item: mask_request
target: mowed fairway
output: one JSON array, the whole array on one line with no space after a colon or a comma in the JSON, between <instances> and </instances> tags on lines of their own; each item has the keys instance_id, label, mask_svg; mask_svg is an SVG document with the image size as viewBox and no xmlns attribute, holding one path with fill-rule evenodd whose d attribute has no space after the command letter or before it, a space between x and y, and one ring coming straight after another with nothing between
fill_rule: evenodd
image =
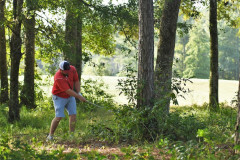
<instances>
[{"instance_id":1,"label":"mowed fairway","mask_svg":"<svg viewBox=\"0 0 240 160\"><path fill-rule=\"evenodd\" d=\"M209 99L209 80L207 79L192 79L190 80L194 83L187 82L186 87L187 88L189 88L191 92L187 94L185 94L185 99L181 97L178 97L178 101L180 106L196 104L201 105L206 102L208 103ZM219 102L225 102L229 104L227 105L231 105L231 101L235 98L238 90L238 81L226 80L219 80ZM120 91L120 90L117 89L118 79L123 79L124 77L105 76L101 77L89 76L83 76L84 79L92 78L95 79L102 79L108 86L107 94L108 93L115 95L114 99L117 103L122 104L127 104L127 98L123 95L119 95Z\"/></svg>"},{"instance_id":2,"label":"mowed fairway","mask_svg":"<svg viewBox=\"0 0 240 160\"><path fill-rule=\"evenodd\" d=\"M185 99L184 99L180 97L179 100L179 106L196 104L201 105L206 102L208 103L209 101L209 80L207 79L191 79L191 80L193 83L188 82L186 86L188 88L192 91L191 92L185 95ZM231 101L235 98L238 90L238 81L226 80L219 80L219 102L225 102L229 105L231 105Z\"/></svg>"},{"instance_id":3,"label":"mowed fairway","mask_svg":"<svg viewBox=\"0 0 240 160\"><path fill-rule=\"evenodd\" d=\"M209 80L207 79L192 79L190 80L194 83L187 82L186 86L191 92L185 94L185 99L181 97L178 97L178 101L180 106L190 105L195 104L201 105L206 102L208 103L209 99ZM120 91L117 86L119 78L120 79L124 79L124 77L106 76L91 76L83 75L82 78L85 79L102 80L108 87L109 88L105 91L115 96L114 99L116 103L123 104L127 104L127 98L123 95L119 95ZM225 102L229 105L231 105L231 101L235 98L238 90L238 81L226 80L219 80L219 102ZM46 89L45 91L51 94L51 87L43 87Z\"/></svg>"}]
</instances>

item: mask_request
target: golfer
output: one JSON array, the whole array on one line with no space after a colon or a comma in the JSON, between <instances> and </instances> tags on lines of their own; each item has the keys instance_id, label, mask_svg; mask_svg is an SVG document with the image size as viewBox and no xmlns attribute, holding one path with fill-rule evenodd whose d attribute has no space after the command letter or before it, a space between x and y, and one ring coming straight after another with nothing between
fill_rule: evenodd
<instances>
[{"instance_id":1,"label":"golfer","mask_svg":"<svg viewBox=\"0 0 240 160\"><path fill-rule=\"evenodd\" d=\"M68 113L69 117L69 128L70 132L74 132L75 130L76 118L76 102L75 98L79 98L78 99L83 102L86 102L86 99L81 95L80 90L80 85L77 72L74 66L70 65L68 61L61 61L59 65L59 69L56 73L54 77L54 82L52 90L52 98L54 103L55 113L55 117L52 121L51 123L50 132L47 138L47 142L53 140L53 136L56 129L60 121L63 117L65 117L64 113L64 109L66 109Z\"/></svg>"}]
</instances>

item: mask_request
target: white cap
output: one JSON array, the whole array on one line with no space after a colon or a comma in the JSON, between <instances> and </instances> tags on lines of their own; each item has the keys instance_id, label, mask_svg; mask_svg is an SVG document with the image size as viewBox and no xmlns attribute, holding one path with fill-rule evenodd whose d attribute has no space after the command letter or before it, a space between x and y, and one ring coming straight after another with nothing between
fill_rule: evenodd
<instances>
[{"instance_id":1,"label":"white cap","mask_svg":"<svg viewBox=\"0 0 240 160\"><path fill-rule=\"evenodd\" d=\"M63 62L60 62L59 67L61 70L69 70L70 68L70 66L69 62L65 61L61 61Z\"/></svg>"}]
</instances>

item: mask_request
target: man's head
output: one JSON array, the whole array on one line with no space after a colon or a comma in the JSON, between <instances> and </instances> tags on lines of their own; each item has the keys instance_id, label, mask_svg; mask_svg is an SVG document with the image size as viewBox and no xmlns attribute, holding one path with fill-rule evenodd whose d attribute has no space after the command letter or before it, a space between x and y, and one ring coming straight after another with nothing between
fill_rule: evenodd
<instances>
[{"instance_id":1,"label":"man's head","mask_svg":"<svg viewBox=\"0 0 240 160\"><path fill-rule=\"evenodd\" d=\"M63 62L60 62L59 67L61 72L64 76L68 76L68 70L70 70L70 66L69 62L65 61L61 61Z\"/></svg>"},{"instance_id":2,"label":"man's head","mask_svg":"<svg viewBox=\"0 0 240 160\"><path fill-rule=\"evenodd\" d=\"M65 61L62 61L61 63L60 61L59 68L64 71L65 70L69 70L70 69L70 65L69 62Z\"/></svg>"}]
</instances>

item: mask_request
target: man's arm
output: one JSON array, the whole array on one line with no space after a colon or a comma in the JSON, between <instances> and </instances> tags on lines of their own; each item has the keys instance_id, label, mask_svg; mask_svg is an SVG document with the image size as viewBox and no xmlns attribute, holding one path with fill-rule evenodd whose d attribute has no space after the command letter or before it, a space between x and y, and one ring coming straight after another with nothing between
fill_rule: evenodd
<instances>
[{"instance_id":1,"label":"man's arm","mask_svg":"<svg viewBox=\"0 0 240 160\"><path fill-rule=\"evenodd\" d=\"M74 87L75 87L77 93L81 92L80 91L80 82L79 81L75 81L74 83Z\"/></svg>"},{"instance_id":2,"label":"man's arm","mask_svg":"<svg viewBox=\"0 0 240 160\"><path fill-rule=\"evenodd\" d=\"M71 96L72 96L79 99L81 101L86 102L86 99L82 96L78 94L74 91L71 89L67 89L69 90L64 91Z\"/></svg>"}]
</instances>

